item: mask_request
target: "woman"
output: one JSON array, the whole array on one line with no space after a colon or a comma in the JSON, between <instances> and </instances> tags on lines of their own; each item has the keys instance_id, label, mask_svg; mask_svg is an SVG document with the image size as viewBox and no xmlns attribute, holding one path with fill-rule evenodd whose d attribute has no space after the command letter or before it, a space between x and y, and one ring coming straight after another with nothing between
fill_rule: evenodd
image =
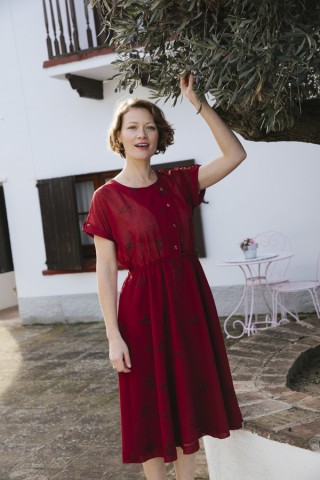
<instances>
[{"instance_id":1,"label":"woman","mask_svg":"<svg viewBox=\"0 0 320 480\"><path fill-rule=\"evenodd\" d=\"M94 237L97 259L97 274L99 298L106 325L110 359L119 376L123 456L123 463L142 463L147 480L166 480L165 462L174 461L177 480L194 480L195 454L199 447L199 438L206 435L222 438L228 437L231 429L241 429L242 419L235 395L218 318L210 289L195 252L192 219L192 210L202 202L205 189L224 178L244 160L246 154L238 139L204 100L200 102L193 89L193 75L181 78L181 90L206 121L221 151L221 156L204 165L156 172L150 166L151 157L167 148L173 141L173 131L158 107L145 100L129 100L120 106L109 134L110 148L125 158L123 170L117 176L95 192L84 231ZM130 270L122 288L117 313L117 276L118 262Z\"/></svg>"}]
</instances>

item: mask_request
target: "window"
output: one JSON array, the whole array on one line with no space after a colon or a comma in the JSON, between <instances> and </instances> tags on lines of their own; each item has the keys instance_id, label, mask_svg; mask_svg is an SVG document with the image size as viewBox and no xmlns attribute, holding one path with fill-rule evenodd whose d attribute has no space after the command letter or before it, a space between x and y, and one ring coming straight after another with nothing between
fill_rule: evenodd
<instances>
[{"instance_id":1,"label":"window","mask_svg":"<svg viewBox=\"0 0 320 480\"><path fill-rule=\"evenodd\" d=\"M82 232L82 225L88 214L91 201L94 191L119 173L119 169L115 171L94 173L95 174L88 174L75 177L75 185L77 204L77 213L81 239L82 250L84 259L95 259L95 248L93 239L89 236Z\"/></svg>"},{"instance_id":2,"label":"window","mask_svg":"<svg viewBox=\"0 0 320 480\"><path fill-rule=\"evenodd\" d=\"M119 173L119 169L113 171L101 172L76 176L70 176L37 181L42 218L44 239L47 259L47 269L43 274L66 273L95 270L95 251L93 239L82 232L82 225L87 216L94 191ZM194 219L197 251L200 257L205 257L205 249L200 209L196 209ZM154 169L167 169L178 166L186 166L194 164L193 160L156 165L152 165Z\"/></svg>"},{"instance_id":3,"label":"window","mask_svg":"<svg viewBox=\"0 0 320 480\"><path fill-rule=\"evenodd\" d=\"M8 272L13 271L13 263L10 243L10 239L7 219L6 208L5 203L4 190L2 185L0 185L0 273L4 273Z\"/></svg>"}]
</instances>

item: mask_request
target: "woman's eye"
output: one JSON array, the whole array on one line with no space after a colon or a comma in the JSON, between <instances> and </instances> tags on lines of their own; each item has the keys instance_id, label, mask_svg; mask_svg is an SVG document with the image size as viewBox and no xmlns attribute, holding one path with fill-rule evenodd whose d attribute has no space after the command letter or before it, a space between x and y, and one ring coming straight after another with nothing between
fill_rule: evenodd
<instances>
[{"instance_id":1,"label":"woman's eye","mask_svg":"<svg viewBox=\"0 0 320 480\"><path fill-rule=\"evenodd\" d=\"M150 130L154 131L156 129L155 126L148 126L147 128Z\"/></svg>"}]
</instances>

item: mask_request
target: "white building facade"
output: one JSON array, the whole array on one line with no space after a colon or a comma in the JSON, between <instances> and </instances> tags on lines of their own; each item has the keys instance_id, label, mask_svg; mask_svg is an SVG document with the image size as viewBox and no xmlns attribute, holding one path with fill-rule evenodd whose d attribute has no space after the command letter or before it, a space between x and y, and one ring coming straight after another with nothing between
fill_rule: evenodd
<instances>
[{"instance_id":1,"label":"white building facade","mask_svg":"<svg viewBox=\"0 0 320 480\"><path fill-rule=\"evenodd\" d=\"M79 244L80 228L76 235L77 245L69 237L70 209L76 208L77 217L72 216L73 228L78 229L83 213L79 205L84 194L78 192L80 182L88 182L87 196L91 193L92 182L98 172L112 172L121 169L123 160L106 149L106 132L117 103L127 96L128 92L115 93L115 82L109 79L114 72L111 63L116 56L105 49L95 50L96 43L87 55L64 55L62 61L43 64L48 58L46 25L42 4L39 0L2 0L0 4L0 184L3 190L13 264L0 273L0 309L18 304L22 321L28 323L93 321L101 319L97 296L96 280L91 261L74 268L62 263L58 268L51 268L48 246L52 238L51 248L56 252L64 240L66 247L62 255L83 262L83 252L91 246ZM246 161L223 181L207 190L205 203L201 208L206 255L201 261L215 296L219 313L224 316L230 311L242 289L243 279L240 269L217 267L219 260L240 255L239 242L245 237L264 231L280 231L290 239L294 255L288 272L291 279L312 279L315 275L315 262L320 243L319 190L320 166L320 148L316 145L290 142L260 143L243 141L248 155ZM154 164L190 160L201 164L217 156L219 152L204 121L184 99L174 107L168 102L159 104L175 128L175 144L163 155L155 157ZM102 99L80 97L67 78L67 74L98 80L103 93ZM92 11L85 17L82 0L74 0L79 28L79 42L86 42L83 27L93 26ZM148 90L141 87L133 95L148 98ZM298 308L305 311L313 309L307 298ZM50 217L54 205L60 212L61 221ZM64 17L62 24L68 45L68 23ZM53 39L52 20L48 9L48 28ZM119 271L119 290L127 272ZM55 11L57 37L59 37L59 14Z\"/></svg>"}]
</instances>

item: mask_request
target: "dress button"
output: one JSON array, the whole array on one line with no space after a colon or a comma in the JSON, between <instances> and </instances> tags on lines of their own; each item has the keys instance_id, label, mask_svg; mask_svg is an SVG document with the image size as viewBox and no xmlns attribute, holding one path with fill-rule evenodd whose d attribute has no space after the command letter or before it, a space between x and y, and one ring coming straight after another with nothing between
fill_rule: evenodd
<instances>
[{"instance_id":1,"label":"dress button","mask_svg":"<svg viewBox=\"0 0 320 480\"><path fill-rule=\"evenodd\" d=\"M170 207L170 204L168 203L165 205L168 207Z\"/></svg>"},{"instance_id":2,"label":"dress button","mask_svg":"<svg viewBox=\"0 0 320 480\"><path fill-rule=\"evenodd\" d=\"M176 250L178 250L178 246L175 245L174 248Z\"/></svg>"},{"instance_id":3,"label":"dress button","mask_svg":"<svg viewBox=\"0 0 320 480\"><path fill-rule=\"evenodd\" d=\"M176 228L176 224L174 222L172 226L175 228Z\"/></svg>"},{"instance_id":4,"label":"dress button","mask_svg":"<svg viewBox=\"0 0 320 480\"><path fill-rule=\"evenodd\" d=\"M161 186L160 189L161 193L163 190L163 188Z\"/></svg>"}]
</instances>

